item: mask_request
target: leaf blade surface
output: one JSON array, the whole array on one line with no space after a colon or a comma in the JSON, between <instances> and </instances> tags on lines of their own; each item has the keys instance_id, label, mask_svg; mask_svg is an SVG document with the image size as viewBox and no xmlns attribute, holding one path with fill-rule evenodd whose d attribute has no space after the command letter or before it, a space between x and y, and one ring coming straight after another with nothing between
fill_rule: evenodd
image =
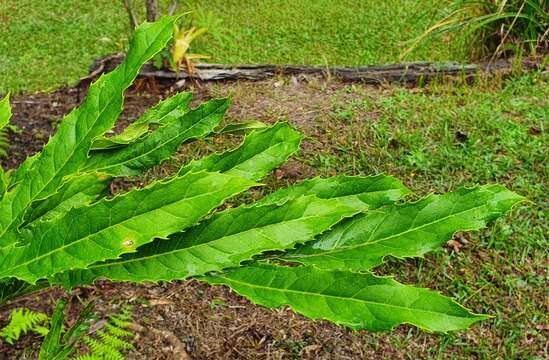
<instances>
[{"instance_id":1,"label":"leaf blade surface","mask_svg":"<svg viewBox=\"0 0 549 360\"><path fill-rule=\"evenodd\" d=\"M476 322L487 318L487 316L474 314L448 298L434 291L401 284L391 278L374 276L373 274L323 270L307 266L289 267L256 263L203 278L209 283L226 285L255 303L270 308L289 306L295 311L312 319L324 319L357 330L364 329L372 331L380 331L389 330L400 324L408 323L429 331L443 332L464 329Z\"/></svg>"},{"instance_id":2,"label":"leaf blade surface","mask_svg":"<svg viewBox=\"0 0 549 360\"><path fill-rule=\"evenodd\" d=\"M124 253L135 251L136 248L157 238L165 238L169 235L192 225L228 198L256 184L244 179L225 174L201 172L175 178L165 182L158 182L142 189L137 189L111 199L105 199L88 206L74 208L63 217L47 222L38 222L33 226L25 229L24 234L28 240L27 245L0 250L0 278L14 277L31 283L69 269L84 268L95 262L115 258Z\"/></svg>"},{"instance_id":3,"label":"leaf blade surface","mask_svg":"<svg viewBox=\"0 0 549 360\"><path fill-rule=\"evenodd\" d=\"M421 256L428 252L435 250L452 238L454 232L477 230L482 229L489 222L509 210L514 205L524 200L522 197L498 185L487 185L471 189L461 188L454 192L443 195L431 195L415 203L398 204L361 214L337 225L333 230L324 234L314 241L281 257L287 260L315 266L325 269L347 269L353 271L366 271L382 264L386 255L401 258Z\"/></svg>"}]
</instances>

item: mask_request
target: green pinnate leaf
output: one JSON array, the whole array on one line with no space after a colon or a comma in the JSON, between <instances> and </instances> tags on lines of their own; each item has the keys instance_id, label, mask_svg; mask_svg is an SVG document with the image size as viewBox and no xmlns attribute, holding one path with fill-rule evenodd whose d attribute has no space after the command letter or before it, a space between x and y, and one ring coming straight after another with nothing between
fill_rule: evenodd
<instances>
[{"instance_id":1,"label":"green pinnate leaf","mask_svg":"<svg viewBox=\"0 0 549 360\"><path fill-rule=\"evenodd\" d=\"M312 239L317 235L327 230L343 218L364 210L371 206L379 206L380 199L385 199L388 204L409 191L400 183L392 178L383 176L369 177L349 177L342 176L328 179L314 179L314 185L297 185L290 200L286 188L273 193L273 197L286 199L281 204L276 203L245 205L216 213L200 224L189 229L183 233L172 235L168 241L158 240L137 249L136 253L123 255L121 259L92 265L85 269L76 270L57 275L54 280L67 288L91 283L98 278L107 278L118 281L154 281L180 279L228 267L236 266L241 262L265 251L286 249ZM389 195L381 197L382 189ZM366 192L372 192L372 197L366 196Z\"/></svg>"},{"instance_id":2,"label":"green pinnate leaf","mask_svg":"<svg viewBox=\"0 0 549 360\"><path fill-rule=\"evenodd\" d=\"M55 281L68 288L93 282L97 278L105 278L117 281L153 281L182 279L195 275L201 275L207 272L235 266L241 262L265 251L286 249L312 239L344 218L357 213L360 209L350 207L336 199L319 199L313 196L307 196L287 202L282 205L273 205L232 208L216 214L209 219L183 233L171 236L169 240L158 240L137 249L136 253L124 255L119 260L91 265L86 269L77 270L58 275Z\"/></svg>"},{"instance_id":3,"label":"green pinnate leaf","mask_svg":"<svg viewBox=\"0 0 549 360\"><path fill-rule=\"evenodd\" d=\"M270 307L290 306L298 312L315 319L325 319L356 329L386 330L403 323L409 323L430 331L447 331L463 329L486 316L474 314L438 293L401 284L389 278L377 277L367 271L383 262L387 255L401 258L419 256L438 248L457 231L478 230L523 199L500 186L490 185L439 196L433 195L414 203L392 204L410 192L400 181L388 176L316 178L279 190L252 204L215 212L224 200L251 187L298 150L302 135L283 122L270 126L256 122L219 126L230 101L226 99L212 100L189 112L190 94L181 93L161 102L131 124L121 134L107 137L122 109L123 93L138 74L140 66L166 45L171 35L174 18L163 18L158 22L141 26L137 31L126 59L119 67L93 84L81 106L67 115L42 152L28 159L0 183L0 302L57 283L69 287L92 283L97 277L120 281L159 281L201 276L211 283L227 285L258 303ZM191 162L174 177L110 199L96 200L106 194L106 187L114 176L134 176L170 157L183 143L224 133L252 131L238 148ZM63 308L59 307L40 358L64 357L74 350L72 341L61 343ZM7 123L11 112L7 98L0 101L0 128ZM288 267L269 264L266 260L290 262L300 266ZM118 325L126 321L121 317L111 319ZM102 333L106 343L112 334Z\"/></svg>"},{"instance_id":4,"label":"green pinnate leaf","mask_svg":"<svg viewBox=\"0 0 549 360\"><path fill-rule=\"evenodd\" d=\"M211 171L220 171L257 181L267 175L270 171L283 163L294 153L298 150L302 139L302 135L293 129L286 123L281 122L267 128L254 131L247 135L243 143L236 149L220 154L216 154L193 161L179 171L182 174L192 171L206 170Z\"/></svg>"},{"instance_id":5,"label":"green pinnate leaf","mask_svg":"<svg viewBox=\"0 0 549 360\"><path fill-rule=\"evenodd\" d=\"M0 250L0 278L14 277L31 283L69 269L84 268L95 262L115 258L124 253L134 251L138 247L157 238L165 238L169 235L192 225L222 203L222 201L256 184L241 178L225 174L201 172L174 178L167 181L154 183L142 189L137 189L111 199L105 199L88 206L73 208L63 217L50 221L38 222L24 231L26 245Z\"/></svg>"},{"instance_id":6,"label":"green pinnate leaf","mask_svg":"<svg viewBox=\"0 0 549 360\"><path fill-rule=\"evenodd\" d=\"M9 322L5 327L0 330L0 337L9 344L13 344L23 335L29 332L34 332L44 336L48 333L48 329L43 325L47 325L49 321L47 314L30 310L26 308L17 308L12 310L9 316Z\"/></svg>"},{"instance_id":7,"label":"green pinnate leaf","mask_svg":"<svg viewBox=\"0 0 549 360\"><path fill-rule=\"evenodd\" d=\"M203 137L213 132L215 128L222 119L230 103L230 99L214 99L203 104L197 108L184 114L173 113L168 116L174 117L166 121L166 125L159 128L143 138L124 147L93 153L83 168L82 171L99 171L114 176L131 176L136 175L170 157L186 141Z\"/></svg>"},{"instance_id":8,"label":"green pinnate leaf","mask_svg":"<svg viewBox=\"0 0 549 360\"><path fill-rule=\"evenodd\" d=\"M124 146L134 142L150 131L152 126L165 124L174 118L178 118L188 111L189 104L192 99L192 93L188 92L181 92L173 96L160 102L156 105L147 111L140 117L129 125L119 134L110 137L104 136L95 139L92 146L92 150L105 150L111 148Z\"/></svg>"},{"instance_id":9,"label":"green pinnate leaf","mask_svg":"<svg viewBox=\"0 0 549 360\"><path fill-rule=\"evenodd\" d=\"M12 112L10 104L10 94L8 93L7 95L3 97L0 101L0 130L2 129L8 124L11 117L12 116Z\"/></svg>"},{"instance_id":10,"label":"green pinnate leaf","mask_svg":"<svg viewBox=\"0 0 549 360\"><path fill-rule=\"evenodd\" d=\"M324 234L313 242L282 256L286 260L293 261L326 269L345 269L353 271L365 271L381 264L387 255L400 258L422 256L426 253L438 249L451 238L455 232L477 230L484 228L488 222L505 213L514 205L525 199L499 185L486 185L470 189L465 188L443 195L431 195L417 202L394 205L367 212L339 224L332 230Z\"/></svg>"},{"instance_id":11,"label":"green pinnate leaf","mask_svg":"<svg viewBox=\"0 0 549 360\"><path fill-rule=\"evenodd\" d=\"M253 302L271 308L288 306L298 313L313 319L324 319L357 330L364 329L372 331L380 331L389 330L400 324L411 324L429 331L444 332L463 329L478 321L488 318L488 316L474 314L448 298L436 292L401 284L389 277L378 277L369 273L356 273L345 271L323 270L310 266L289 267L254 263L252 264L203 278L209 283L227 285L239 294L248 298Z\"/></svg>"},{"instance_id":12,"label":"green pinnate leaf","mask_svg":"<svg viewBox=\"0 0 549 360\"><path fill-rule=\"evenodd\" d=\"M137 29L131 43L126 59L114 71L102 76L91 86L83 103L64 118L56 133L44 147L42 152L31 160L32 166L22 165L27 169L24 178L14 190L7 193L0 202L0 247L12 244L14 235L3 236L20 224L24 213L33 201L45 198L53 194L61 184L65 176L76 173L88 158L88 152L94 139L112 128L122 109L123 93L136 77L142 65L155 54L165 47L170 38L175 18L165 17L154 23L145 23Z\"/></svg>"}]
</instances>

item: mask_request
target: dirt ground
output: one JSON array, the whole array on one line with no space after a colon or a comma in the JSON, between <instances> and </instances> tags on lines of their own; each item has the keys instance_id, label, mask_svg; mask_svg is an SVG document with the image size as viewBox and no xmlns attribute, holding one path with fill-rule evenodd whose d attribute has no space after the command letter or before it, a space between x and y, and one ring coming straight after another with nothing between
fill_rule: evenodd
<instances>
[{"instance_id":1,"label":"dirt ground","mask_svg":"<svg viewBox=\"0 0 549 360\"><path fill-rule=\"evenodd\" d=\"M484 336L492 336L490 326L476 326L470 331L453 335L450 341L446 335L427 334L409 326L399 326L392 335L350 331L323 321L311 321L286 309L270 310L252 304L223 287L214 287L194 281L136 285L101 282L94 286L74 290L70 297L74 314L82 302L96 298L96 311L101 316L115 312L127 303L133 305L134 321L146 327L170 331L185 345L187 353L194 359L350 359L471 358L471 354L460 353L460 343L474 344ZM358 96L353 92L344 92L348 85L316 79L282 78L252 83L204 84L188 84L187 88L195 93L195 103L208 98L231 94L234 100L227 119L238 120L256 119L270 123L286 119L311 137L304 143L302 154L274 173L266 182L275 187L317 174L315 168L305 161L299 161L311 153L321 151L327 146L338 146L313 139L321 135L332 125L331 131L338 131L338 125L319 124L319 113L334 111L333 98L339 96ZM21 128L22 134L11 136L12 143L7 167L14 167L28 155L37 151L47 140L59 119L80 101L84 91L73 88L65 88L49 94L38 94L14 98L14 123ZM127 95L121 126L173 91L170 87L141 81ZM171 344L149 332L141 335L133 342L136 348L128 353L128 359L173 359L173 348ZM0 319L4 319L12 308L24 306L51 313L55 300L65 294L59 289L51 289L0 308ZM29 336L14 346L0 345L0 353L7 359L33 358L32 351L39 343L37 336ZM452 280L448 279L429 287L444 291ZM363 94L383 92L384 88L363 86ZM180 160L200 154L202 149L186 153L183 148ZM375 121L379 113L364 114L371 121ZM213 143L206 151L212 151L218 144ZM162 170L154 169L150 176Z\"/></svg>"}]
</instances>

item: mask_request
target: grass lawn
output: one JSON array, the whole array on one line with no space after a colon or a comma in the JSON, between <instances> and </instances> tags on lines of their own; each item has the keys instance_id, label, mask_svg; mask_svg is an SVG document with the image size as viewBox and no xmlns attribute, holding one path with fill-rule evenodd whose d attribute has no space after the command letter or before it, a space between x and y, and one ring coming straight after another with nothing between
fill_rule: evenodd
<instances>
[{"instance_id":1,"label":"grass lawn","mask_svg":"<svg viewBox=\"0 0 549 360\"><path fill-rule=\"evenodd\" d=\"M267 0L259 2L250 0L193 0L185 3L181 10L195 10L187 19L195 25L209 28L209 33L195 43L193 51L211 55L210 61L222 63L279 63L329 65L358 65L397 62L402 51L407 46L402 43L420 34L434 19L439 17L440 0L392 0L388 1L366 0ZM0 92L30 92L53 89L65 84L72 84L87 73L89 66L96 57L123 50L128 39L127 17L121 1L103 0L82 1L78 0L19 0L0 2ZM458 50L460 41L449 43L441 42L426 43L410 55L406 60L463 60L463 54ZM133 0L133 4L142 4L143 0ZM171 1L161 0L165 8Z\"/></svg>"}]
</instances>

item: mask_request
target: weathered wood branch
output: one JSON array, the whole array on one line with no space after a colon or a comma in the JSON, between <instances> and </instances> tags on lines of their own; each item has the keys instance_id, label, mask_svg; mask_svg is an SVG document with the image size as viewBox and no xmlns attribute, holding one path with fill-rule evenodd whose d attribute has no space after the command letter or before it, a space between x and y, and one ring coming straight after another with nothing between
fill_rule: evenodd
<instances>
[{"instance_id":1,"label":"weathered wood branch","mask_svg":"<svg viewBox=\"0 0 549 360\"><path fill-rule=\"evenodd\" d=\"M347 82L360 82L376 84L387 82L408 83L416 84L423 81L427 81L437 78L452 76L460 76L469 77L481 74L511 73L517 66L507 59L489 63L469 64L461 64L454 62L418 62L398 64L378 65L352 68L338 67L321 67L286 65L233 65L211 64L204 63L195 65L194 73L189 74L182 69L179 74L167 69L158 70L150 62L142 68L140 75L146 77L151 77L162 80L171 80L191 78L206 81L251 80L261 80L279 75L316 75L334 78ZM121 61L122 55L115 55L99 59L92 65L90 75L81 80L92 79L104 72L112 71ZM529 71L539 69L540 64L533 61L523 61L522 70Z\"/></svg>"},{"instance_id":2,"label":"weathered wood branch","mask_svg":"<svg viewBox=\"0 0 549 360\"><path fill-rule=\"evenodd\" d=\"M167 341L172 347L173 354L175 359L184 360L191 360L191 358L186 351L185 345L170 331L166 330L162 330L150 327L145 327L139 324L135 323L129 323L127 327L131 330L142 333L151 333L156 336Z\"/></svg>"},{"instance_id":3,"label":"weathered wood branch","mask_svg":"<svg viewBox=\"0 0 549 360\"><path fill-rule=\"evenodd\" d=\"M152 22L156 21L158 17L158 0L145 0L146 13L147 21Z\"/></svg>"},{"instance_id":4,"label":"weathered wood branch","mask_svg":"<svg viewBox=\"0 0 549 360\"><path fill-rule=\"evenodd\" d=\"M167 15L168 14L170 16L174 15L177 10L179 6L179 4L178 0L174 0L168 9Z\"/></svg>"},{"instance_id":5,"label":"weathered wood branch","mask_svg":"<svg viewBox=\"0 0 549 360\"><path fill-rule=\"evenodd\" d=\"M129 2L129 0L123 0L123 4L125 8L129 18L130 24L132 30L136 28L138 26L138 22L136 17L131 6Z\"/></svg>"}]
</instances>

